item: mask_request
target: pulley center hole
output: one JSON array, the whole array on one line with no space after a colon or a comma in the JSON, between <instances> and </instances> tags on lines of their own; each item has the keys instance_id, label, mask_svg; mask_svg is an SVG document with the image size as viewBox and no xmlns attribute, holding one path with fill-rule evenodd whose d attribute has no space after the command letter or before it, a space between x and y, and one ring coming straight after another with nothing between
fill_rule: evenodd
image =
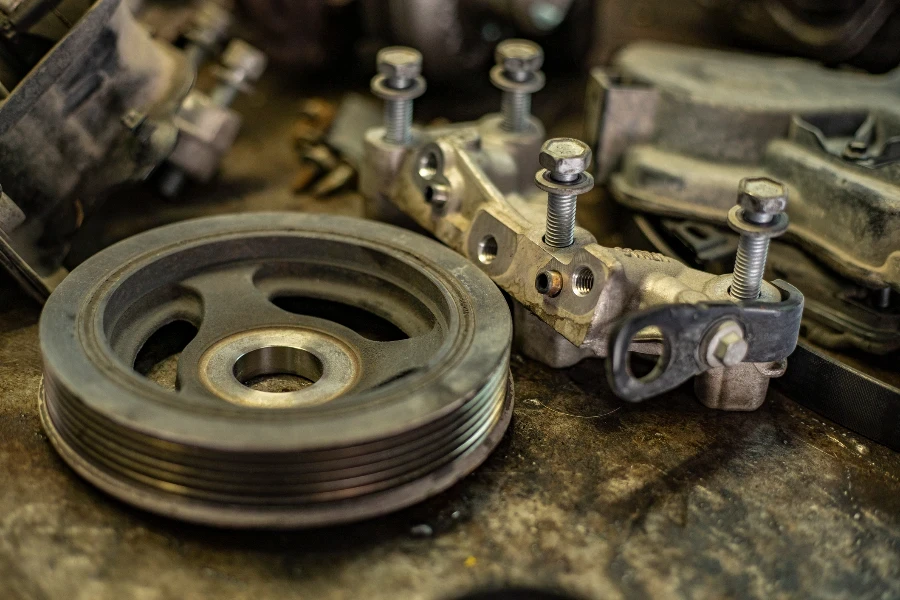
<instances>
[{"instance_id":1,"label":"pulley center hole","mask_svg":"<svg viewBox=\"0 0 900 600\"><path fill-rule=\"evenodd\" d=\"M296 392L312 385L322 377L323 365L320 359L310 352L302 349L286 346L267 346L250 351L240 357L235 363L233 370L235 378L243 385L254 390L275 393L283 393Z\"/></svg>"}]
</instances>

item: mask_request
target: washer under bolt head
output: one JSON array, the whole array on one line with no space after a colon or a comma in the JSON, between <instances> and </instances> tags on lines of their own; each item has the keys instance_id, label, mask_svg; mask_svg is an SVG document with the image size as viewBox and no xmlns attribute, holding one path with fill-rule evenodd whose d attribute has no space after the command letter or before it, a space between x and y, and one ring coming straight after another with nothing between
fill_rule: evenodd
<instances>
[{"instance_id":1,"label":"washer under bolt head","mask_svg":"<svg viewBox=\"0 0 900 600\"><path fill-rule=\"evenodd\" d=\"M743 210L743 216L750 221L756 223L770 223L776 215L784 212L787 206L787 192L784 185L771 179L762 177L763 178L744 178L739 185L738 204Z\"/></svg>"},{"instance_id":2,"label":"washer under bolt head","mask_svg":"<svg viewBox=\"0 0 900 600\"><path fill-rule=\"evenodd\" d=\"M558 296L562 289L563 281L562 276L558 271L549 269L539 271L535 279L535 290L542 295L549 297L554 297Z\"/></svg>"},{"instance_id":3,"label":"washer under bolt head","mask_svg":"<svg viewBox=\"0 0 900 600\"><path fill-rule=\"evenodd\" d=\"M528 40L520 39L508 39L498 44L495 53L495 58L497 65L501 66L504 72L516 81L523 81L531 74L539 71L543 64L544 56L542 48L537 44Z\"/></svg>"},{"instance_id":4,"label":"washer under bolt head","mask_svg":"<svg viewBox=\"0 0 900 600\"><path fill-rule=\"evenodd\" d=\"M592 153L590 147L585 143L573 138L552 138L543 144L539 157L539 163L550 172L550 176L557 181L570 182L586 171L590 164Z\"/></svg>"},{"instance_id":5,"label":"washer under bolt head","mask_svg":"<svg viewBox=\"0 0 900 600\"><path fill-rule=\"evenodd\" d=\"M706 363L712 367L730 367L741 363L746 356L750 346L745 339L743 330L739 323L733 320L727 320L716 325L707 335L704 346Z\"/></svg>"},{"instance_id":6,"label":"washer under bolt head","mask_svg":"<svg viewBox=\"0 0 900 600\"><path fill-rule=\"evenodd\" d=\"M770 238L781 235L788 227L788 217L785 211L787 204L787 190L783 184L767 178L746 178L740 181L737 203L728 214L728 225L740 235L730 294L733 299L739 301L752 301L759 299L765 268Z\"/></svg>"},{"instance_id":7,"label":"washer under bolt head","mask_svg":"<svg viewBox=\"0 0 900 600\"><path fill-rule=\"evenodd\" d=\"M388 84L396 89L402 89L409 86L411 80L419 76L422 70L422 54L413 48L398 46L392 46L381 49L377 54L377 68L378 72L388 78Z\"/></svg>"}]
</instances>

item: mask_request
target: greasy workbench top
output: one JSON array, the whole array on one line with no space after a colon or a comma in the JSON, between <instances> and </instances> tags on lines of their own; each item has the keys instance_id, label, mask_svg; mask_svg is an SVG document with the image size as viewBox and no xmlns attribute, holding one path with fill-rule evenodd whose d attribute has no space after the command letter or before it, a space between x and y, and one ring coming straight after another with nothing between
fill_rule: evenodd
<instances>
[{"instance_id":1,"label":"greasy workbench top","mask_svg":"<svg viewBox=\"0 0 900 600\"><path fill-rule=\"evenodd\" d=\"M475 473L439 497L390 516L353 525L299 532L228 531L189 525L144 513L111 499L77 477L54 453L41 429L36 406L42 366L37 336L39 308L0 276L0 598L154 599L183 598L449 599L471 590L510 584L563 589L576 597L599 599L661 597L721 598L733 597L900 598L900 455L838 427L775 393L755 413L723 413L704 408L692 396L690 387L638 405L624 405L609 392L598 360L558 372L514 354L512 368L517 391L514 421L498 450ZM361 200L352 193L329 201L293 196L288 189L296 164L289 145L289 128L296 95L262 91L238 108L267 118L251 118L225 166L222 180L191 199L172 203L118 202L102 220L87 223L86 236L101 244L151 224L194 215L254 208L304 210L362 214Z\"/></svg>"}]
</instances>

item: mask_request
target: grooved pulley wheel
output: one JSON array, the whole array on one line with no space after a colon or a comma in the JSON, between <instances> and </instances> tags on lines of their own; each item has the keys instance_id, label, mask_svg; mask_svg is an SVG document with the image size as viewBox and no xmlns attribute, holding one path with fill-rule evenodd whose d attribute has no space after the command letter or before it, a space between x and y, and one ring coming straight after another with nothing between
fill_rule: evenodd
<instances>
[{"instance_id":1,"label":"grooved pulley wheel","mask_svg":"<svg viewBox=\"0 0 900 600\"><path fill-rule=\"evenodd\" d=\"M389 512L441 492L477 467L498 443L510 421L512 398L508 368L512 321L501 293L479 269L448 249L417 234L378 223L339 217L261 212L188 221L146 232L106 249L75 269L51 296L41 317L40 336L45 368L40 414L52 444L75 471L108 493L139 507L186 520L231 527L302 527L350 521Z\"/></svg>"}]
</instances>

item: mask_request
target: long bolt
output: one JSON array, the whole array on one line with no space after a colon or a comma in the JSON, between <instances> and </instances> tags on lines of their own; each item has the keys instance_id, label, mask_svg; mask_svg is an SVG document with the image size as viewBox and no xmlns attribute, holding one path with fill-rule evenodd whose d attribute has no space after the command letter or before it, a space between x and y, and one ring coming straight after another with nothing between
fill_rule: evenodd
<instances>
[{"instance_id":1,"label":"long bolt","mask_svg":"<svg viewBox=\"0 0 900 600\"><path fill-rule=\"evenodd\" d=\"M563 248L574 244L576 217L577 199L578 193L586 193L593 185L593 178L585 172L590 163L591 151L589 146L578 140L571 138L556 138L546 141L542 147L538 162L545 168L537 173L536 180L537 186L548 193L547 220L544 241L548 246Z\"/></svg>"},{"instance_id":2,"label":"long bolt","mask_svg":"<svg viewBox=\"0 0 900 600\"><path fill-rule=\"evenodd\" d=\"M528 121L531 111L531 93L504 91L502 95L501 104L501 114L503 118L502 126L506 131L518 132L524 130Z\"/></svg>"},{"instance_id":3,"label":"long bolt","mask_svg":"<svg viewBox=\"0 0 900 600\"><path fill-rule=\"evenodd\" d=\"M413 48L396 46L382 49L377 56L377 67L388 93L379 94L384 98L384 111L385 141L392 144L405 145L410 142L413 117L413 98L398 94L393 98L390 91L400 92L413 89L419 84L422 66L422 55Z\"/></svg>"},{"instance_id":4,"label":"long bolt","mask_svg":"<svg viewBox=\"0 0 900 600\"><path fill-rule=\"evenodd\" d=\"M737 207L729 213L729 225L740 233L740 237L730 293L733 299L739 301L751 301L759 298L766 264L770 239L783 233L787 226L787 217L784 213L787 205L787 190L782 184L767 178L747 178L740 182Z\"/></svg>"},{"instance_id":5,"label":"long bolt","mask_svg":"<svg viewBox=\"0 0 900 600\"><path fill-rule=\"evenodd\" d=\"M733 280L730 293L735 300L754 300L759 297L766 263L769 245L769 238L753 237L744 234L740 237L734 269Z\"/></svg>"},{"instance_id":6,"label":"long bolt","mask_svg":"<svg viewBox=\"0 0 900 600\"><path fill-rule=\"evenodd\" d=\"M492 82L502 91L501 110L503 130L514 132L521 132L527 129L531 113L531 94L543 86L543 75L540 71L544 57L542 48L533 42L519 39L509 39L498 44L495 54L496 66L491 75Z\"/></svg>"}]
</instances>

